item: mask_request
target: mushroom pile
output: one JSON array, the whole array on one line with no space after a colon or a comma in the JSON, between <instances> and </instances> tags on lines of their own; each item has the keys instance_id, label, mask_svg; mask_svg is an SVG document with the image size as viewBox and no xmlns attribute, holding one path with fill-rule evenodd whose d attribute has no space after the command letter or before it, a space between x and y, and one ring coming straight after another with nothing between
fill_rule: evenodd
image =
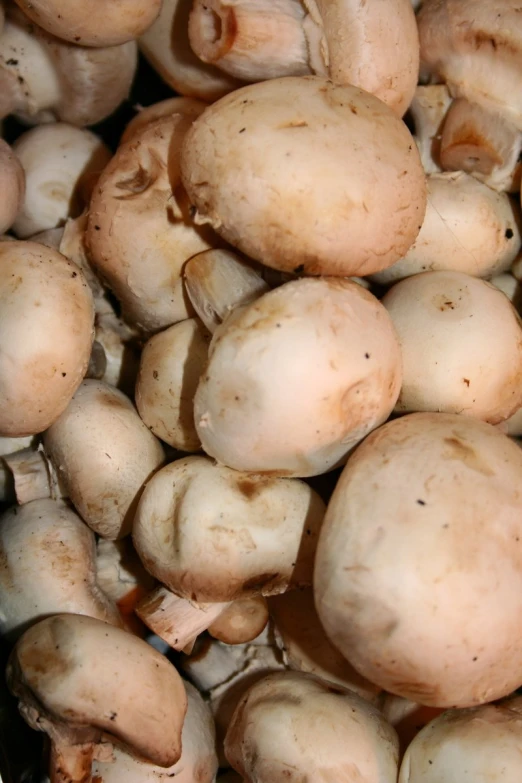
<instances>
[{"instance_id":1,"label":"mushroom pile","mask_svg":"<svg viewBox=\"0 0 522 783\"><path fill-rule=\"evenodd\" d=\"M516 0L56 0L3 0L0 4L0 474L0 642L7 692L0 690L0 782L5 783L227 783L454 783L522 780L522 467L522 211L522 4Z\"/></svg>"}]
</instances>

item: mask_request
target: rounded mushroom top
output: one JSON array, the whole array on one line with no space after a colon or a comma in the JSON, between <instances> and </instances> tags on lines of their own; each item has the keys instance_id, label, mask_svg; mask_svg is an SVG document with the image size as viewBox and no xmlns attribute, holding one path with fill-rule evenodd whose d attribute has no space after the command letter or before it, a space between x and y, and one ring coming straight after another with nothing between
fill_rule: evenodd
<instances>
[{"instance_id":1,"label":"rounded mushroom top","mask_svg":"<svg viewBox=\"0 0 522 783\"><path fill-rule=\"evenodd\" d=\"M241 88L207 108L185 136L181 158L182 181L202 223L210 223L227 241L263 264L285 271L300 271L310 275L362 276L386 268L404 255L419 233L426 205L426 185L418 150L405 124L379 99L353 86L338 86L323 78L310 76L275 79Z\"/></svg>"}]
</instances>

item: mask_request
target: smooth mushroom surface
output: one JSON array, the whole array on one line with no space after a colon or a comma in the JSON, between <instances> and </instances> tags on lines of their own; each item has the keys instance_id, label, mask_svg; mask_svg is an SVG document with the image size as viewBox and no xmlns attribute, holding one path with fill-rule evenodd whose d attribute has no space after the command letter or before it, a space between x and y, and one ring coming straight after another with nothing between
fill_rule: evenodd
<instances>
[{"instance_id":1,"label":"smooth mushroom surface","mask_svg":"<svg viewBox=\"0 0 522 783\"><path fill-rule=\"evenodd\" d=\"M349 451L370 431L388 418L398 397L402 372L400 349L389 316L376 298L356 283L335 278L312 279L303 278L283 285L229 316L215 332L210 346L209 361L196 392L194 408L196 428L205 452L230 468L274 475L304 477L323 473L344 462Z\"/></svg>"},{"instance_id":2,"label":"smooth mushroom surface","mask_svg":"<svg viewBox=\"0 0 522 783\"><path fill-rule=\"evenodd\" d=\"M9 230L23 207L25 193L25 174L21 163L13 149L2 139L0 141L0 235Z\"/></svg>"},{"instance_id":3,"label":"smooth mushroom surface","mask_svg":"<svg viewBox=\"0 0 522 783\"><path fill-rule=\"evenodd\" d=\"M391 421L369 436L349 460L332 495L320 535L314 570L314 597L319 618L329 638L361 675L388 691L426 706L475 706L508 695L521 684L522 644L518 630L522 619L522 503L519 488L522 477L522 451L517 444L489 424L456 414L417 413Z\"/></svg>"}]
</instances>

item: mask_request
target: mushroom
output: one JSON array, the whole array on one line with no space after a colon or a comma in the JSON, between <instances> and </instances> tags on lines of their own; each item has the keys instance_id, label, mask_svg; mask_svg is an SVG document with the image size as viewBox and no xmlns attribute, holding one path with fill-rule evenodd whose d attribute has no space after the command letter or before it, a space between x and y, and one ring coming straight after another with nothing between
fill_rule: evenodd
<instances>
[{"instance_id":1,"label":"mushroom","mask_svg":"<svg viewBox=\"0 0 522 783\"><path fill-rule=\"evenodd\" d=\"M13 148L25 171L26 185L25 200L13 226L14 233L20 238L27 238L38 232L60 226L70 217L77 217L83 207L78 193L80 178L92 175L98 175L112 155L99 137L87 130L63 123L52 123L33 128L20 136L14 144Z\"/></svg>"},{"instance_id":2,"label":"mushroom","mask_svg":"<svg viewBox=\"0 0 522 783\"><path fill-rule=\"evenodd\" d=\"M522 757L520 751L520 744L522 733L522 703L520 696L495 704L490 704L467 710L450 710L433 720L414 738L403 759L399 776L399 783L460 783L467 777L475 783L485 783L497 779L503 779L508 783L519 781L522 774Z\"/></svg>"},{"instance_id":3,"label":"mushroom","mask_svg":"<svg viewBox=\"0 0 522 783\"><path fill-rule=\"evenodd\" d=\"M166 768L178 761L181 755L181 733L187 706L187 699L183 682L170 662L143 640L99 620L79 615L55 615L33 626L20 638L11 655L7 669L7 679L10 690L19 699L19 709L26 722L34 729L47 732L51 740L50 777L53 782L82 783L91 779L92 760L116 742L149 762Z\"/></svg>"},{"instance_id":4,"label":"mushroom","mask_svg":"<svg viewBox=\"0 0 522 783\"><path fill-rule=\"evenodd\" d=\"M319 279L304 278L283 285L230 316L216 331L211 342L208 365L197 388L194 406L196 428L206 453L233 469L283 476L312 476L328 471L344 462L349 451L370 431L388 418L398 397L402 371L399 345L389 317L376 298L356 283L335 278Z\"/></svg>"},{"instance_id":5,"label":"mushroom","mask_svg":"<svg viewBox=\"0 0 522 783\"><path fill-rule=\"evenodd\" d=\"M440 151L440 143L444 121L452 100L446 85L442 84L418 85L409 108L409 113L413 121L415 132L414 136L421 158L422 164L426 174L433 174L441 171Z\"/></svg>"},{"instance_id":6,"label":"mushroom","mask_svg":"<svg viewBox=\"0 0 522 783\"><path fill-rule=\"evenodd\" d=\"M82 383L66 409L45 433L43 439L46 455L54 467L71 501L84 521L100 536L110 539L118 539L130 533L136 507L144 482L155 472L165 459L162 446L140 419L132 403L124 394L100 381L87 380Z\"/></svg>"},{"instance_id":7,"label":"mushroom","mask_svg":"<svg viewBox=\"0 0 522 783\"><path fill-rule=\"evenodd\" d=\"M225 740L225 753L232 767L248 781L259 783L281 783L290 779L288 772L294 779L321 781L361 780L365 783L395 783L398 764L398 742L396 733L376 708L354 693L327 684L310 675L288 671L269 675L252 686L242 698L235 712Z\"/></svg>"},{"instance_id":8,"label":"mushroom","mask_svg":"<svg viewBox=\"0 0 522 783\"><path fill-rule=\"evenodd\" d=\"M145 107L139 107L139 111L126 126L120 140L120 144L124 144L132 138L137 131L141 132L144 126L159 119L176 114L181 114L195 119L203 112L207 105L205 102L192 98L180 96L176 96Z\"/></svg>"},{"instance_id":9,"label":"mushroom","mask_svg":"<svg viewBox=\"0 0 522 783\"><path fill-rule=\"evenodd\" d=\"M489 283L458 272L440 272L417 274L398 283L384 296L382 303L392 319L401 347L403 363L403 383L396 407L397 412L432 411L464 414L495 424L511 416L522 404L522 323L516 311L505 295Z\"/></svg>"},{"instance_id":10,"label":"mushroom","mask_svg":"<svg viewBox=\"0 0 522 783\"><path fill-rule=\"evenodd\" d=\"M189 42L188 27L192 0L163 0L160 13L155 22L140 38L139 43L141 51L161 77L172 89L181 94L210 102L214 101L240 86L241 82L216 68L205 64L194 53Z\"/></svg>"},{"instance_id":11,"label":"mushroom","mask_svg":"<svg viewBox=\"0 0 522 783\"><path fill-rule=\"evenodd\" d=\"M0 436L21 437L41 432L52 424L66 408L82 380L88 365L93 338L94 307L91 292L79 268L60 254L37 243L17 241L0 243Z\"/></svg>"},{"instance_id":12,"label":"mushroom","mask_svg":"<svg viewBox=\"0 0 522 783\"><path fill-rule=\"evenodd\" d=\"M105 3L98 0L84 0L80 3L72 3L65 0L16 0L17 4L31 20L56 37L82 46L103 47L115 46L136 39L150 27L158 16L161 6L161 0L111 0Z\"/></svg>"},{"instance_id":13,"label":"mushroom","mask_svg":"<svg viewBox=\"0 0 522 783\"><path fill-rule=\"evenodd\" d=\"M196 689L190 683L184 682L188 705L182 732L182 753L178 762L166 769L141 761L116 746L113 751L113 758L110 762L94 761L93 768L93 779L105 783L169 783L175 777L175 783L214 783L218 765L215 747L215 730L213 718L208 706Z\"/></svg>"},{"instance_id":14,"label":"mushroom","mask_svg":"<svg viewBox=\"0 0 522 783\"><path fill-rule=\"evenodd\" d=\"M94 535L72 510L50 499L31 501L20 508L15 506L0 515L0 547L2 554L0 569L0 632L12 638L18 636L29 626L51 614L69 613L87 615L115 625L121 625L121 619L116 605L100 587L96 576Z\"/></svg>"},{"instance_id":15,"label":"mushroom","mask_svg":"<svg viewBox=\"0 0 522 783\"><path fill-rule=\"evenodd\" d=\"M386 285L425 271L455 271L478 277L486 277L506 271L518 255L521 245L518 211L515 205L506 193L498 193L464 172L448 172L427 176L428 202L425 217L418 237L405 256L390 267L372 276L373 281Z\"/></svg>"},{"instance_id":16,"label":"mushroom","mask_svg":"<svg viewBox=\"0 0 522 783\"><path fill-rule=\"evenodd\" d=\"M319 0L313 3L301 3L297 0L195 0L189 20L189 37L192 48L202 61L217 66L227 73L251 82L287 76L301 76L312 73L331 78L338 85L353 85L374 94L401 116L406 111L414 92L419 72L419 46L417 28L410 0L389 0L384 5L374 0Z\"/></svg>"},{"instance_id":17,"label":"mushroom","mask_svg":"<svg viewBox=\"0 0 522 783\"><path fill-rule=\"evenodd\" d=\"M121 302L124 320L146 332L154 332L188 318L190 311L184 294L181 276L182 265L194 254L210 248L218 239L210 229L199 229L193 224L186 196L179 187L178 161L181 142L192 121L189 115L174 114L148 124L134 134L129 141L121 146L101 176L90 204L86 238L90 259L96 271L107 283Z\"/></svg>"},{"instance_id":18,"label":"mushroom","mask_svg":"<svg viewBox=\"0 0 522 783\"><path fill-rule=\"evenodd\" d=\"M208 632L212 637L229 645L245 644L253 640L261 634L268 624L269 614L266 599L261 596L247 597L232 601L208 628Z\"/></svg>"},{"instance_id":19,"label":"mushroom","mask_svg":"<svg viewBox=\"0 0 522 783\"><path fill-rule=\"evenodd\" d=\"M426 205L425 177L417 149L405 124L379 99L352 86L338 86L321 77L287 77L250 85L237 90L209 107L193 124L184 139L181 156L182 181L197 211L196 222L211 225L222 237L251 258L282 271L313 275L364 276L388 267L404 255L414 241L420 229Z\"/></svg>"},{"instance_id":20,"label":"mushroom","mask_svg":"<svg viewBox=\"0 0 522 783\"><path fill-rule=\"evenodd\" d=\"M31 22L19 11L10 6L3 33L0 38L0 118L14 112L25 121L36 122L58 120L80 126L96 124L110 115L128 95L137 67L137 45L131 42L117 46L92 49L71 44L53 37Z\"/></svg>"},{"instance_id":21,"label":"mushroom","mask_svg":"<svg viewBox=\"0 0 522 783\"><path fill-rule=\"evenodd\" d=\"M24 170L17 156L12 149L4 140L0 138L0 191L1 195L0 206L0 234L5 233L12 225L20 212L24 202L25 190L25 177Z\"/></svg>"},{"instance_id":22,"label":"mushroom","mask_svg":"<svg viewBox=\"0 0 522 783\"><path fill-rule=\"evenodd\" d=\"M15 495L12 474L6 462L5 458L31 447L34 439L31 435L26 437L16 438L0 437L0 503L10 502L15 502Z\"/></svg>"},{"instance_id":23,"label":"mushroom","mask_svg":"<svg viewBox=\"0 0 522 783\"><path fill-rule=\"evenodd\" d=\"M314 592L317 613L328 637L360 674L390 692L427 706L473 706L506 696L519 686L522 658L519 631L522 615L522 504L519 488L522 477L522 449L493 426L469 417L442 413L418 413L395 419L370 435L350 458L332 495L321 532L315 561Z\"/></svg>"}]
</instances>

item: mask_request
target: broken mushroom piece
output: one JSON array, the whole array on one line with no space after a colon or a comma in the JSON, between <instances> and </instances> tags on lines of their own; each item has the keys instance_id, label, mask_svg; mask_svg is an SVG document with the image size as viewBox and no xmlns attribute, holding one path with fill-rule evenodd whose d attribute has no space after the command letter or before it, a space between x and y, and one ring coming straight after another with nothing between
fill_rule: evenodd
<instances>
[{"instance_id":1,"label":"broken mushroom piece","mask_svg":"<svg viewBox=\"0 0 522 783\"><path fill-rule=\"evenodd\" d=\"M395 783L398 765L398 741L396 733L376 708L354 693L324 683L310 675L288 671L270 675L253 685L242 698L235 712L225 740L225 753L232 767L248 781L254 780L258 783L282 783L289 779L287 772L291 770L295 779L322 781L360 780L366 783Z\"/></svg>"},{"instance_id":2,"label":"broken mushroom piece","mask_svg":"<svg viewBox=\"0 0 522 783\"><path fill-rule=\"evenodd\" d=\"M329 638L361 675L392 693L428 706L473 706L506 696L519 686L522 654L518 631L522 618L522 503L519 488L522 477L522 449L493 426L466 416L438 413L419 413L396 419L370 435L348 461L331 498L319 539L314 572L314 596L319 619Z\"/></svg>"},{"instance_id":3,"label":"broken mushroom piece","mask_svg":"<svg viewBox=\"0 0 522 783\"><path fill-rule=\"evenodd\" d=\"M417 85L414 96L409 107L409 113L413 121L415 130L414 138L420 153L422 164L426 174L433 174L441 171L440 153L440 143L445 117L452 102L452 98L445 84Z\"/></svg>"},{"instance_id":4,"label":"broken mushroom piece","mask_svg":"<svg viewBox=\"0 0 522 783\"><path fill-rule=\"evenodd\" d=\"M177 762L181 755L181 734L187 706L187 699L183 682L170 662L144 641L122 630L95 619L78 615L58 615L42 621L25 632L12 652L7 669L8 687L18 699L20 712L30 726L49 735L51 741L50 780L80 783L90 779L92 762L100 744L109 745L114 742L149 762L166 768Z\"/></svg>"},{"instance_id":5,"label":"broken mushroom piece","mask_svg":"<svg viewBox=\"0 0 522 783\"><path fill-rule=\"evenodd\" d=\"M440 271L416 275L398 283L386 293L382 301L394 324L401 348L403 364L403 382L396 406L397 412L431 411L464 414L495 424L510 417L522 404L522 321L505 295L489 283L461 273Z\"/></svg>"},{"instance_id":6,"label":"broken mushroom piece","mask_svg":"<svg viewBox=\"0 0 522 783\"><path fill-rule=\"evenodd\" d=\"M84 206L79 192L80 180L91 175L98 176L111 157L111 153L99 137L87 130L63 123L52 123L33 128L20 136L12 146L23 167L26 179L26 191L23 205L13 225L13 231L20 238L27 238L39 232L60 226L70 217L78 217Z\"/></svg>"},{"instance_id":7,"label":"broken mushroom piece","mask_svg":"<svg viewBox=\"0 0 522 783\"><path fill-rule=\"evenodd\" d=\"M66 409L45 433L43 439L45 452L80 516L99 535L112 540L122 538L130 532L136 507L144 483L166 459L160 443L142 422L130 400L116 389L100 381L87 380L82 383Z\"/></svg>"},{"instance_id":8,"label":"broken mushroom piece","mask_svg":"<svg viewBox=\"0 0 522 783\"><path fill-rule=\"evenodd\" d=\"M87 615L114 625L122 625L117 606L101 588L97 579L95 563L95 540L92 532L73 511L51 499L43 499L28 503L21 507L13 507L0 516L0 547L2 554L0 569L0 632L12 639L17 637L29 626L49 615L68 613Z\"/></svg>"},{"instance_id":9,"label":"broken mushroom piece","mask_svg":"<svg viewBox=\"0 0 522 783\"><path fill-rule=\"evenodd\" d=\"M0 235L9 230L22 209L25 193L25 177L24 170L17 156L12 149L4 140L0 138Z\"/></svg>"},{"instance_id":10,"label":"broken mushroom piece","mask_svg":"<svg viewBox=\"0 0 522 783\"><path fill-rule=\"evenodd\" d=\"M295 0L195 0L189 20L189 37L192 48L202 61L217 66L225 72L249 82L288 76L301 76L313 73L329 77L334 83L342 85L351 84L375 95L402 117L414 93L419 71L419 46L417 28L410 0L389 0L384 4L370 0L318 0L314 3L302 4Z\"/></svg>"},{"instance_id":11,"label":"broken mushroom piece","mask_svg":"<svg viewBox=\"0 0 522 783\"><path fill-rule=\"evenodd\" d=\"M500 778L509 783L516 783L522 777L522 757L520 753L520 745L522 734L522 702L519 696L496 704L490 704L467 710L449 710L433 720L415 737L405 753L400 770L399 783L460 783L467 777L475 783L485 783Z\"/></svg>"},{"instance_id":12,"label":"broken mushroom piece","mask_svg":"<svg viewBox=\"0 0 522 783\"><path fill-rule=\"evenodd\" d=\"M194 406L196 428L206 453L233 469L283 476L311 476L326 472L343 463L351 449L370 431L388 418L398 397L402 373L400 349L389 317L376 298L356 283L335 278L318 279L302 278L279 287L231 315L216 331L210 345L209 362L197 389Z\"/></svg>"},{"instance_id":13,"label":"broken mushroom piece","mask_svg":"<svg viewBox=\"0 0 522 783\"><path fill-rule=\"evenodd\" d=\"M91 292L79 268L60 254L37 243L17 241L0 243L0 435L14 437L37 434L51 425L69 404L87 369L93 338L94 307Z\"/></svg>"},{"instance_id":14,"label":"broken mushroom piece","mask_svg":"<svg viewBox=\"0 0 522 783\"><path fill-rule=\"evenodd\" d=\"M426 206L425 178L416 144L404 123L379 99L352 86L337 86L320 77L290 77L259 83L237 90L206 109L194 122L184 139L181 157L182 181L197 211L196 222L210 225L226 240L253 259L282 271L312 275L365 276L390 266L407 252L420 230Z\"/></svg>"},{"instance_id":15,"label":"broken mushroom piece","mask_svg":"<svg viewBox=\"0 0 522 783\"><path fill-rule=\"evenodd\" d=\"M84 0L80 3L63 0L16 0L17 4L31 20L56 37L78 45L89 47L110 47L136 39L152 25L159 13L161 6L161 0L113 0L104 3L99 0Z\"/></svg>"}]
</instances>

